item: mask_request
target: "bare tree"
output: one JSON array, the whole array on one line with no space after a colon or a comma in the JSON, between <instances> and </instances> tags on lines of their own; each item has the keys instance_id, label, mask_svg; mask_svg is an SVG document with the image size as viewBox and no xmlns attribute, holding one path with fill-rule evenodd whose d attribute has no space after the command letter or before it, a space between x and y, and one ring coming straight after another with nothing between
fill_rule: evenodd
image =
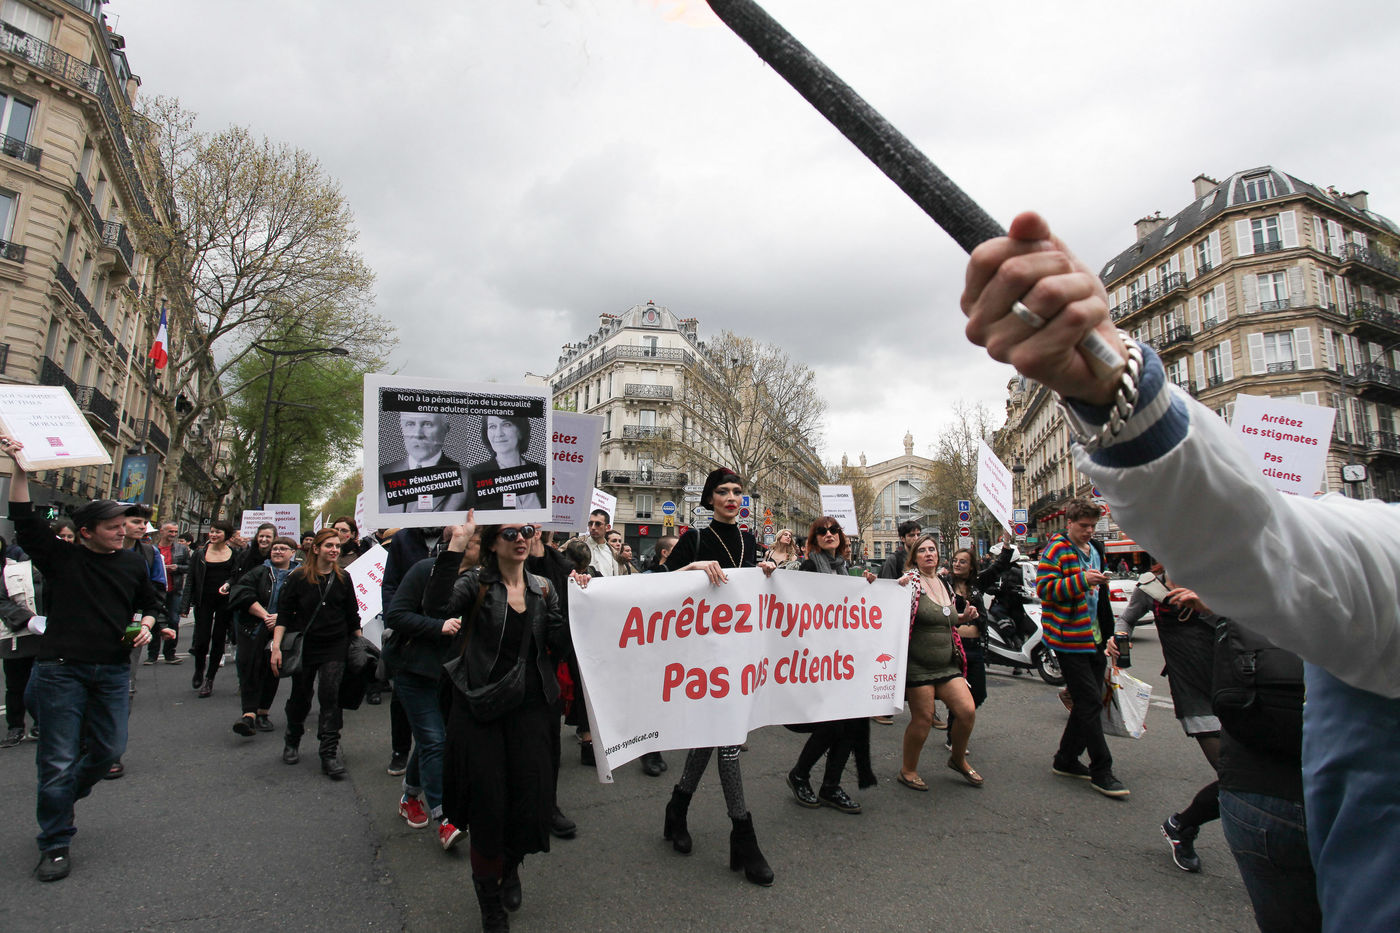
<instances>
[{"instance_id":1,"label":"bare tree","mask_svg":"<svg viewBox=\"0 0 1400 933\"><path fill-rule=\"evenodd\" d=\"M926 512L940 516L939 529L945 542L955 542L957 537L957 516L952 506L957 499L972 499L973 510L972 519L974 538L983 537L990 541L1001 533L1000 525L977 500L975 489L980 441L993 445L995 425L992 413L983 402L972 406L960 400L954 405L952 422L936 439L932 456L933 464L926 472L925 494L920 504Z\"/></svg>"},{"instance_id":2,"label":"bare tree","mask_svg":"<svg viewBox=\"0 0 1400 933\"><path fill-rule=\"evenodd\" d=\"M725 331L706 344L704 354L686 374L680 397L689 422L658 433L647 446L647 453L659 462L670 462L684 469L705 473L717 466L729 467L745 479L747 492L768 503L788 495L795 483L814 488L822 480L819 461L813 454L826 408L809 367L792 360L778 347Z\"/></svg>"},{"instance_id":3,"label":"bare tree","mask_svg":"<svg viewBox=\"0 0 1400 933\"><path fill-rule=\"evenodd\" d=\"M160 317L159 303L168 301L171 336L167 377L155 386L155 403L163 408L171 426L171 472L178 471L186 436L214 408L266 374L264 368L240 366L260 342L291 332L308 335L315 345L345 348L353 361L369 367L394 345L393 326L372 312L374 276L355 247L358 234L338 184L307 152L253 136L246 128L234 126L213 135L196 129L194 116L169 97L142 100L144 123L136 128L142 154L152 167L154 215L135 218L155 278L146 296L150 333ZM171 510L176 486L166 482L161 499L162 515Z\"/></svg>"}]
</instances>

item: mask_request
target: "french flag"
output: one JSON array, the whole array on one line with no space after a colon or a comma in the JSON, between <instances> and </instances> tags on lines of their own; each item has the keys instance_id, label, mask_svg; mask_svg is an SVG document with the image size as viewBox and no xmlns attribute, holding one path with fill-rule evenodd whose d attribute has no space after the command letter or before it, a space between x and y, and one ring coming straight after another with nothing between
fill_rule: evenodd
<instances>
[{"instance_id":1,"label":"french flag","mask_svg":"<svg viewBox=\"0 0 1400 933\"><path fill-rule=\"evenodd\" d=\"M163 304L161 311L161 316L158 331L148 357L153 361L155 369L164 369L168 361L168 353L166 347L168 340L166 309Z\"/></svg>"}]
</instances>

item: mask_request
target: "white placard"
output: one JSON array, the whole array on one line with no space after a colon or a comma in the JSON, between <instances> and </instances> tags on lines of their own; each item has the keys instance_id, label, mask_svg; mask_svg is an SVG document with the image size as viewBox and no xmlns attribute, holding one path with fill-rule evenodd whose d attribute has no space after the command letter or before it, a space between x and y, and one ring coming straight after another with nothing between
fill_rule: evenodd
<instances>
[{"instance_id":1,"label":"white placard","mask_svg":"<svg viewBox=\"0 0 1400 933\"><path fill-rule=\"evenodd\" d=\"M362 538L373 533L378 527L371 524L365 510L365 495L362 491L357 493L353 519L358 533Z\"/></svg>"},{"instance_id":2,"label":"white placard","mask_svg":"<svg viewBox=\"0 0 1400 933\"><path fill-rule=\"evenodd\" d=\"M819 485L819 495L822 514L837 520L848 538L856 538L859 534L852 486L847 485Z\"/></svg>"},{"instance_id":3,"label":"white placard","mask_svg":"<svg viewBox=\"0 0 1400 933\"><path fill-rule=\"evenodd\" d=\"M616 514L617 498L594 487L590 500L590 511L601 509L608 514L610 524L616 521Z\"/></svg>"},{"instance_id":4,"label":"white placard","mask_svg":"<svg viewBox=\"0 0 1400 933\"><path fill-rule=\"evenodd\" d=\"M366 520L380 527L427 527L463 523L469 509L475 509L475 521L481 524L504 522L543 522L551 520L551 409L548 386L509 385L367 373L364 378L364 479Z\"/></svg>"},{"instance_id":5,"label":"white placard","mask_svg":"<svg viewBox=\"0 0 1400 933\"><path fill-rule=\"evenodd\" d=\"M604 420L601 416L555 411L552 415L551 443L552 459L552 520L542 526L545 530L562 531L586 531L599 452L599 447Z\"/></svg>"},{"instance_id":6,"label":"white placard","mask_svg":"<svg viewBox=\"0 0 1400 933\"><path fill-rule=\"evenodd\" d=\"M1307 405L1296 401L1240 394L1236 397L1232 425L1252 459L1272 485L1281 492L1310 497L1321 489L1336 410L1330 407Z\"/></svg>"},{"instance_id":7,"label":"white placard","mask_svg":"<svg viewBox=\"0 0 1400 933\"><path fill-rule=\"evenodd\" d=\"M273 511L267 509L243 510L240 520L240 535L251 545L256 535L257 528L264 523L273 523Z\"/></svg>"},{"instance_id":8,"label":"white placard","mask_svg":"<svg viewBox=\"0 0 1400 933\"><path fill-rule=\"evenodd\" d=\"M113 461L66 389L62 386L4 385L0 387L0 430L25 446L14 458L26 472L86 465L106 465Z\"/></svg>"},{"instance_id":9,"label":"white placard","mask_svg":"<svg viewBox=\"0 0 1400 933\"><path fill-rule=\"evenodd\" d=\"M387 556L386 549L376 544L355 560L345 569L356 595L363 634L381 648L383 623L372 626L370 622L382 612L382 584Z\"/></svg>"},{"instance_id":10,"label":"white placard","mask_svg":"<svg viewBox=\"0 0 1400 933\"><path fill-rule=\"evenodd\" d=\"M570 583L570 626L583 680L601 780L610 781L610 770L647 752L740 744L754 728L772 724L823 721L891 714L902 708L909 625L909 592L894 581L780 571L769 577L756 569L727 570L728 582L716 588L701 573L675 573L593 579L583 591Z\"/></svg>"},{"instance_id":11,"label":"white placard","mask_svg":"<svg viewBox=\"0 0 1400 933\"><path fill-rule=\"evenodd\" d=\"M263 510L272 514L271 520L277 529L277 535L287 537L299 543L300 539L300 504L266 504Z\"/></svg>"},{"instance_id":12,"label":"white placard","mask_svg":"<svg viewBox=\"0 0 1400 933\"><path fill-rule=\"evenodd\" d=\"M323 526L324 522L324 513L319 513L313 523L313 530L312 528L313 535L319 533Z\"/></svg>"},{"instance_id":13,"label":"white placard","mask_svg":"<svg viewBox=\"0 0 1400 933\"><path fill-rule=\"evenodd\" d=\"M979 441L979 450L976 489L978 497L1003 527L1010 533L1013 507L1013 495L1012 474L984 441Z\"/></svg>"}]
</instances>

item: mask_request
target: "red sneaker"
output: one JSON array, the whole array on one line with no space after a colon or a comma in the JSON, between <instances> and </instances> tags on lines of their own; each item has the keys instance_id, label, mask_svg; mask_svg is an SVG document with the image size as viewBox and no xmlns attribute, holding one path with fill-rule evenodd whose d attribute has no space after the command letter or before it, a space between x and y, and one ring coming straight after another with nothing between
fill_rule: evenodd
<instances>
[{"instance_id":1,"label":"red sneaker","mask_svg":"<svg viewBox=\"0 0 1400 933\"><path fill-rule=\"evenodd\" d=\"M398 810L400 816L404 818L410 828L422 828L428 825L429 817L422 803L418 798L405 796L401 800Z\"/></svg>"},{"instance_id":2,"label":"red sneaker","mask_svg":"<svg viewBox=\"0 0 1400 933\"><path fill-rule=\"evenodd\" d=\"M452 849L457 843L463 835L462 831L445 820L439 822L438 833L439 841L444 851Z\"/></svg>"}]
</instances>

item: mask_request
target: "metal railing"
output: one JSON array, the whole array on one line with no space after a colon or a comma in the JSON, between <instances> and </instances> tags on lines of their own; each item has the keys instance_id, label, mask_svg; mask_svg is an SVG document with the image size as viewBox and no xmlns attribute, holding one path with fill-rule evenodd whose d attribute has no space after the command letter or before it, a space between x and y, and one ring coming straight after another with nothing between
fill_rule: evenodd
<instances>
[{"instance_id":1,"label":"metal railing","mask_svg":"<svg viewBox=\"0 0 1400 933\"><path fill-rule=\"evenodd\" d=\"M1393 330L1400 330L1400 315L1378 304L1363 300L1356 300L1347 315L1348 319L1354 323L1361 322L1373 324Z\"/></svg>"},{"instance_id":2,"label":"metal railing","mask_svg":"<svg viewBox=\"0 0 1400 933\"><path fill-rule=\"evenodd\" d=\"M687 366L693 365L696 357L688 351L677 348L653 348L643 345L617 345L606 350L590 362L578 366L559 376L552 386L553 392L558 392L570 384L596 371L614 360L651 360L682 363Z\"/></svg>"},{"instance_id":3,"label":"metal railing","mask_svg":"<svg viewBox=\"0 0 1400 933\"><path fill-rule=\"evenodd\" d=\"M1254 254L1281 251L1284 247L1281 240L1261 240L1255 239L1253 246Z\"/></svg>"},{"instance_id":4,"label":"metal railing","mask_svg":"<svg viewBox=\"0 0 1400 933\"><path fill-rule=\"evenodd\" d=\"M1258 312L1268 312L1289 309L1292 305L1292 301L1288 298L1266 301L1259 301Z\"/></svg>"},{"instance_id":5,"label":"metal railing","mask_svg":"<svg viewBox=\"0 0 1400 933\"><path fill-rule=\"evenodd\" d=\"M670 400L674 397L674 388L668 385L638 384L629 383L624 385L624 397L631 398Z\"/></svg>"},{"instance_id":6,"label":"metal railing","mask_svg":"<svg viewBox=\"0 0 1400 933\"><path fill-rule=\"evenodd\" d=\"M1159 352L1176 344L1189 342L1194 338L1189 326L1185 325L1177 325L1165 331L1159 339L1154 342L1154 346Z\"/></svg>"},{"instance_id":7,"label":"metal railing","mask_svg":"<svg viewBox=\"0 0 1400 933\"><path fill-rule=\"evenodd\" d=\"M76 394L78 387L76 381L69 377L64 369L50 358L45 357L42 362L40 372L39 384L47 386L63 386L72 394Z\"/></svg>"},{"instance_id":8,"label":"metal railing","mask_svg":"<svg viewBox=\"0 0 1400 933\"><path fill-rule=\"evenodd\" d=\"M94 222L100 230L103 223L102 218L95 204L94 196L84 176L80 172L75 174L73 186L83 203L87 208Z\"/></svg>"},{"instance_id":9,"label":"metal railing","mask_svg":"<svg viewBox=\"0 0 1400 933\"><path fill-rule=\"evenodd\" d=\"M1392 432L1373 431L1368 433L1366 443L1367 449L1400 454L1400 434Z\"/></svg>"},{"instance_id":10,"label":"metal railing","mask_svg":"<svg viewBox=\"0 0 1400 933\"><path fill-rule=\"evenodd\" d=\"M24 139L3 135L0 139L0 149L4 154L32 164L37 168L39 166L42 150L29 144Z\"/></svg>"},{"instance_id":11,"label":"metal railing","mask_svg":"<svg viewBox=\"0 0 1400 933\"><path fill-rule=\"evenodd\" d=\"M1277 362L1267 364L1267 372L1271 374L1280 373L1289 373L1297 371L1297 361L1289 360Z\"/></svg>"},{"instance_id":12,"label":"metal railing","mask_svg":"<svg viewBox=\"0 0 1400 933\"><path fill-rule=\"evenodd\" d=\"M134 266L134 248L127 234L125 224L109 221L102 224L101 231L101 242L103 246L117 250L122 256L129 272Z\"/></svg>"},{"instance_id":13,"label":"metal railing","mask_svg":"<svg viewBox=\"0 0 1400 933\"><path fill-rule=\"evenodd\" d=\"M1136 311L1186 286L1186 280L1183 274L1178 272L1166 275L1156 284L1131 296L1129 303L1131 311Z\"/></svg>"},{"instance_id":14,"label":"metal railing","mask_svg":"<svg viewBox=\"0 0 1400 933\"><path fill-rule=\"evenodd\" d=\"M27 247L8 241L0 240L0 258L19 263L24 263L27 252Z\"/></svg>"},{"instance_id":15,"label":"metal railing","mask_svg":"<svg viewBox=\"0 0 1400 933\"><path fill-rule=\"evenodd\" d=\"M1208 317L1201 320L1201 329L1203 332L1218 326L1219 320L1214 317Z\"/></svg>"},{"instance_id":16,"label":"metal railing","mask_svg":"<svg viewBox=\"0 0 1400 933\"><path fill-rule=\"evenodd\" d=\"M1368 247L1363 247L1354 243L1348 243L1343 245L1341 258L1343 262L1357 262L1381 271L1394 278L1400 279L1400 264L1395 259Z\"/></svg>"},{"instance_id":17,"label":"metal railing","mask_svg":"<svg viewBox=\"0 0 1400 933\"><path fill-rule=\"evenodd\" d=\"M1355 378L1358 383L1370 382L1385 386L1389 388L1400 390L1400 372L1379 363L1371 363L1360 369Z\"/></svg>"},{"instance_id":18,"label":"metal railing","mask_svg":"<svg viewBox=\"0 0 1400 933\"><path fill-rule=\"evenodd\" d=\"M110 398L93 386L79 386L75 398L79 409L96 417L109 428L115 431L118 424L118 415L116 406Z\"/></svg>"},{"instance_id":19,"label":"metal railing","mask_svg":"<svg viewBox=\"0 0 1400 933\"><path fill-rule=\"evenodd\" d=\"M7 367L10 344L6 343L0 345L0 374L4 373Z\"/></svg>"},{"instance_id":20,"label":"metal railing","mask_svg":"<svg viewBox=\"0 0 1400 933\"><path fill-rule=\"evenodd\" d=\"M623 425L623 437L629 439L669 439L671 431L668 427L633 425Z\"/></svg>"},{"instance_id":21,"label":"metal railing","mask_svg":"<svg viewBox=\"0 0 1400 933\"><path fill-rule=\"evenodd\" d=\"M632 485L655 486L670 488L686 485L687 474L670 471L644 470L633 471L615 470L605 470L600 472L602 485Z\"/></svg>"},{"instance_id":22,"label":"metal railing","mask_svg":"<svg viewBox=\"0 0 1400 933\"><path fill-rule=\"evenodd\" d=\"M163 455L168 455L169 449L169 440L166 434L152 420L136 420L135 425L135 431L138 441L144 436L148 443Z\"/></svg>"},{"instance_id":23,"label":"metal railing","mask_svg":"<svg viewBox=\"0 0 1400 933\"><path fill-rule=\"evenodd\" d=\"M76 280L70 271L61 262L56 266L55 277L56 280L64 290L72 296L78 291Z\"/></svg>"},{"instance_id":24,"label":"metal railing","mask_svg":"<svg viewBox=\"0 0 1400 933\"><path fill-rule=\"evenodd\" d=\"M1208 376L1206 383L1208 388L1213 388L1224 384L1226 378L1221 374L1216 374Z\"/></svg>"}]
</instances>

